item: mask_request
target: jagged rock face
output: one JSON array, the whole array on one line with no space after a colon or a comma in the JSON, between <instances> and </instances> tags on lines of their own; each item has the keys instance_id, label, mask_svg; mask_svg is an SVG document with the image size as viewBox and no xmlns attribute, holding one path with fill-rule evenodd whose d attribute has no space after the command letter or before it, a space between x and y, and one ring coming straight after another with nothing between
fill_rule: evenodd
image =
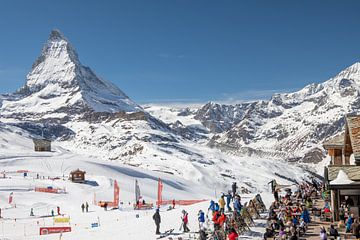
<instances>
[{"instance_id":1,"label":"jagged rock face","mask_svg":"<svg viewBox=\"0 0 360 240\"><path fill-rule=\"evenodd\" d=\"M284 94L276 94L268 101L260 101L235 105L223 105L208 103L197 112L196 117L215 134L211 141L211 145L220 147L227 150L241 152L256 153L283 156L289 159L302 159L307 162L322 160L320 155L325 156L321 143L326 139L341 131L344 125L344 115L351 113L360 114L360 63L355 63L324 83L309 85L297 92Z\"/></svg>"},{"instance_id":2,"label":"jagged rock face","mask_svg":"<svg viewBox=\"0 0 360 240\"><path fill-rule=\"evenodd\" d=\"M1 111L3 116L15 116L17 115L23 119L29 116L55 118L62 118L66 116L74 117L74 115L81 114L85 112L133 112L142 111L142 108L132 101L116 86L100 78L89 68L82 65L79 60L77 53L66 38L57 30L53 30L48 40L42 49L40 57L34 63L31 70L27 76L25 85L20 89L12 97L2 101Z\"/></svg>"}]
</instances>

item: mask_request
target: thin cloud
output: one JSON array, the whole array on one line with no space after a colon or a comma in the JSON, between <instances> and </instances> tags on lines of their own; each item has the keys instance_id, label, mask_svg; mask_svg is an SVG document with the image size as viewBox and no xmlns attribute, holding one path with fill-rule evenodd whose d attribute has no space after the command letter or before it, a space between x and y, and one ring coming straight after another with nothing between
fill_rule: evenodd
<instances>
[{"instance_id":1,"label":"thin cloud","mask_svg":"<svg viewBox=\"0 0 360 240\"><path fill-rule=\"evenodd\" d=\"M223 93L221 98L216 100L222 103L234 104L248 101L265 100L269 100L274 94L278 94L290 92L294 91L296 89L266 89L262 90L248 90L235 93Z\"/></svg>"},{"instance_id":2,"label":"thin cloud","mask_svg":"<svg viewBox=\"0 0 360 240\"><path fill-rule=\"evenodd\" d=\"M156 55L161 58L172 59L180 59L185 58L185 55L183 54L177 54L179 55L174 54L164 53L159 53L161 54Z\"/></svg>"}]
</instances>

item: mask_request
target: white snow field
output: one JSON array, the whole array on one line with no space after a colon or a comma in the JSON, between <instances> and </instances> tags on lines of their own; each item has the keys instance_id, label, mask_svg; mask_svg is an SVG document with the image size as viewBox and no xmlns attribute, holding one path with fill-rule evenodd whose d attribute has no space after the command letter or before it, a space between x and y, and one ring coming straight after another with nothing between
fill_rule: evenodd
<instances>
[{"instance_id":1,"label":"white snow field","mask_svg":"<svg viewBox=\"0 0 360 240\"><path fill-rule=\"evenodd\" d=\"M274 178L281 184L293 184L285 179L274 176L275 172L299 180L306 176L301 168L295 165L290 165L285 161L232 156L228 156L218 151L207 148L207 155L211 156L215 164L200 166L197 162L179 167L187 168L192 174L184 176L178 176L126 165L122 164L117 161L107 161L90 154L81 154L70 151L65 148L64 142L53 142L52 152L34 152L31 138L24 132L16 127L0 126L0 170L6 172L6 178L0 178L0 195L1 217L0 238L13 240L22 239L85 239L89 240L134 239L156 239L155 226L152 217L154 210L133 210L132 205L134 201L134 183L136 178L139 182L142 196L148 202L155 203L157 196L157 181L160 176L164 184L163 199L212 199L217 200L222 192L226 192L230 187L233 179L225 176L227 168L233 170L228 175L235 178L239 185L251 190L253 194L243 195L243 203L255 194L260 192L267 205L271 200L268 182ZM189 213L189 226L192 231L197 231L197 213L200 209L207 210L208 201L190 206L177 206L175 210L166 211L167 206L161 207L161 232L174 227L175 233L179 233L181 210L186 209ZM113 200L113 180L117 180L120 187L120 209L105 211L100 207L93 205L94 192L97 200ZM72 231L64 234L39 235L39 228L44 226L71 226ZM67 179L69 172L78 168L85 170L89 184L81 184L73 183ZM70 217L70 223L55 223L51 214L51 209L56 212L56 206L60 207L61 214ZM49 187L65 189L66 193L58 194L35 192L34 187ZM248 238L260 239L264 228L253 228L251 232L247 233ZM82 213L80 205L86 202L90 205L90 213ZM24 177L18 170L29 170L28 176ZM8 203L9 195L13 191L13 204ZM100 221L100 227L91 228L91 224ZM35 216L29 216L32 207ZM150 154L148 162L152 160ZM56 177L60 179L50 180ZM181 171L186 172L186 168Z\"/></svg>"}]
</instances>

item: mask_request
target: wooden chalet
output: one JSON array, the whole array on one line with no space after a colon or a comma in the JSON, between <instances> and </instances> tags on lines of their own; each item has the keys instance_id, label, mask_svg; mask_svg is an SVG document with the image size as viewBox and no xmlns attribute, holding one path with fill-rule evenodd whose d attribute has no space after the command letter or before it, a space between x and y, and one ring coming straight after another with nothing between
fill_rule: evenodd
<instances>
[{"instance_id":1,"label":"wooden chalet","mask_svg":"<svg viewBox=\"0 0 360 240\"><path fill-rule=\"evenodd\" d=\"M323 146L327 151L331 159L329 166L325 167L324 172L325 182L327 189L331 191L331 206L333 219L337 221L339 220L339 210L342 205L348 205L351 213L353 213L355 217L359 217L360 197L360 116L350 115L345 117L345 131L341 134L335 136L328 141L324 142Z\"/></svg>"},{"instance_id":2,"label":"wooden chalet","mask_svg":"<svg viewBox=\"0 0 360 240\"><path fill-rule=\"evenodd\" d=\"M71 172L70 173L69 180L70 180L75 183L84 183L85 181L85 176L86 172L84 171L80 171L82 170L79 169L75 170Z\"/></svg>"},{"instance_id":3,"label":"wooden chalet","mask_svg":"<svg viewBox=\"0 0 360 240\"><path fill-rule=\"evenodd\" d=\"M47 139L43 138L34 138L33 140L34 146L34 150L37 151L51 151L51 141Z\"/></svg>"}]
</instances>

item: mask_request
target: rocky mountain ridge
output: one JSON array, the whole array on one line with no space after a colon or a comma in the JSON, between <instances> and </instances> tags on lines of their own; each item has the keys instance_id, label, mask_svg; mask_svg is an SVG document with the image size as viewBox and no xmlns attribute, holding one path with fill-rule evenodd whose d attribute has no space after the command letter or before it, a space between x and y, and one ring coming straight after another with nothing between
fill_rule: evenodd
<instances>
[{"instance_id":1,"label":"rocky mountain ridge","mask_svg":"<svg viewBox=\"0 0 360 240\"><path fill-rule=\"evenodd\" d=\"M276 94L267 101L256 101L234 105L225 105L214 103L209 103L205 105L196 112L195 118L199 120L215 134L208 145L218 147L224 150L237 153L266 156L277 156L291 160L302 160L306 162L317 162L322 160L326 154L321 146L322 142L341 131L344 124L344 115L349 114L360 114L360 63L357 62L330 79L320 84L311 84L296 92L280 94Z\"/></svg>"}]
</instances>

